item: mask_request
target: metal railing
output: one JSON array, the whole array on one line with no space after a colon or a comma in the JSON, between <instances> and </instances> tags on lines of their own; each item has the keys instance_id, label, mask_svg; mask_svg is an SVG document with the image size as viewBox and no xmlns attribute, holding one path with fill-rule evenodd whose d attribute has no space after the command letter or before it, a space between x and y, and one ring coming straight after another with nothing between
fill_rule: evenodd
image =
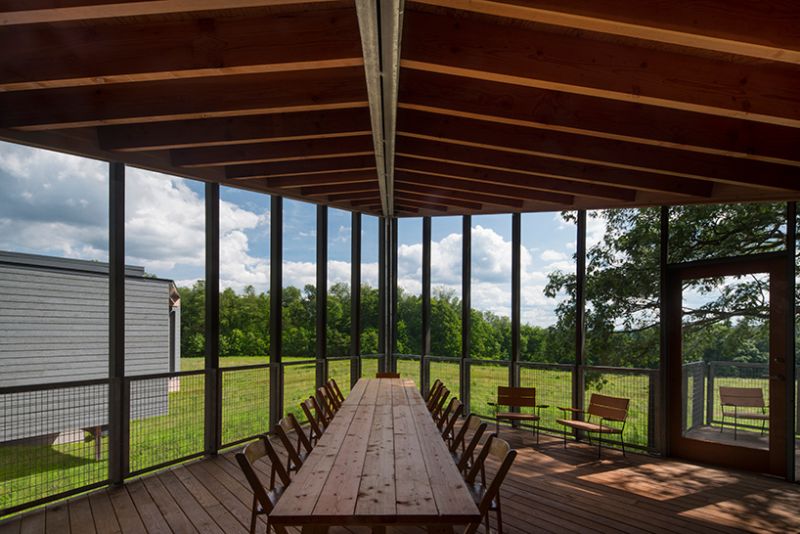
<instances>
[{"instance_id":1,"label":"metal railing","mask_svg":"<svg viewBox=\"0 0 800 534\"><path fill-rule=\"evenodd\" d=\"M222 416L221 427L221 439L222 447L226 448L249 440L268 431L269 427L270 375L270 364L262 364L236 367L220 368L221 412Z\"/></svg>"}]
</instances>

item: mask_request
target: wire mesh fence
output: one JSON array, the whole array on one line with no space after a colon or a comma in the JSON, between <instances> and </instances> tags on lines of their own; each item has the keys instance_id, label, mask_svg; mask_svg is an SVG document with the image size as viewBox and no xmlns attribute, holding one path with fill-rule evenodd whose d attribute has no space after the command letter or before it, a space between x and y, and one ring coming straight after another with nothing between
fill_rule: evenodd
<instances>
[{"instance_id":1,"label":"wire mesh fence","mask_svg":"<svg viewBox=\"0 0 800 534\"><path fill-rule=\"evenodd\" d=\"M334 379L342 392L346 397L349 393L351 388L351 363L354 358L346 357L338 357L334 358L328 358L327 362L328 374L328 378Z\"/></svg>"},{"instance_id":2,"label":"wire mesh fence","mask_svg":"<svg viewBox=\"0 0 800 534\"><path fill-rule=\"evenodd\" d=\"M769 401L769 364L762 363L724 362L715 361L708 363L707 378L707 396L706 417L710 425L718 425L722 423L723 409L720 396L720 387L750 388L760 390L767 405ZM761 420L756 427L746 421L737 421L737 426L747 428L761 429ZM727 420L726 424L731 424L731 420ZM765 427L769 428L768 420Z\"/></svg>"},{"instance_id":3,"label":"wire mesh fence","mask_svg":"<svg viewBox=\"0 0 800 534\"><path fill-rule=\"evenodd\" d=\"M108 380L85 381L77 385L46 385L0 388L0 517L24 507L103 484L108 480L108 446L105 437L108 420Z\"/></svg>"},{"instance_id":4,"label":"wire mesh fence","mask_svg":"<svg viewBox=\"0 0 800 534\"><path fill-rule=\"evenodd\" d=\"M221 429L222 435L221 441L224 447L269 431L269 408L270 398L269 393L270 365L262 365L220 369L221 380L222 416Z\"/></svg>"},{"instance_id":5,"label":"wire mesh fence","mask_svg":"<svg viewBox=\"0 0 800 534\"><path fill-rule=\"evenodd\" d=\"M572 407L572 392L574 376L574 366L567 365L527 362L518 363L521 387L536 387L536 403L548 406L540 410L541 419L540 424L542 430L562 432L564 427L556 423L556 419L561 418L562 414L558 407Z\"/></svg>"},{"instance_id":6,"label":"wire mesh fence","mask_svg":"<svg viewBox=\"0 0 800 534\"><path fill-rule=\"evenodd\" d=\"M465 360L465 365L469 365L470 387L470 412L486 417L494 417L495 412L494 407L488 404L497 400L497 386L510 386L509 377L510 361L490 361L474 360Z\"/></svg>"},{"instance_id":7,"label":"wire mesh fence","mask_svg":"<svg viewBox=\"0 0 800 534\"><path fill-rule=\"evenodd\" d=\"M131 473L137 473L202 454L204 450L205 371L192 371L165 375L128 377L124 379L129 385L131 409L130 418L129 464Z\"/></svg>"},{"instance_id":8,"label":"wire mesh fence","mask_svg":"<svg viewBox=\"0 0 800 534\"><path fill-rule=\"evenodd\" d=\"M460 378L460 364L461 360L457 358L435 357L426 357L425 363L428 367L429 379L429 384L432 385L438 379L442 381L449 390L451 396L461 397Z\"/></svg>"},{"instance_id":9,"label":"wire mesh fence","mask_svg":"<svg viewBox=\"0 0 800 534\"><path fill-rule=\"evenodd\" d=\"M314 394L316 383L316 368L317 364L316 360L299 360L290 362L284 362L281 367L281 374L283 382L283 409L284 413L293 413L296 418L302 423L306 422L306 418L300 404Z\"/></svg>"},{"instance_id":10,"label":"wire mesh fence","mask_svg":"<svg viewBox=\"0 0 800 534\"><path fill-rule=\"evenodd\" d=\"M413 355L395 355L397 368L397 371L403 379L410 379L414 381L417 386L421 385L420 381L421 377L420 372L421 370L420 357Z\"/></svg>"},{"instance_id":11,"label":"wire mesh fence","mask_svg":"<svg viewBox=\"0 0 800 534\"><path fill-rule=\"evenodd\" d=\"M379 370L382 357L378 355L361 355L361 376L365 378L374 378L376 374Z\"/></svg>"}]
</instances>

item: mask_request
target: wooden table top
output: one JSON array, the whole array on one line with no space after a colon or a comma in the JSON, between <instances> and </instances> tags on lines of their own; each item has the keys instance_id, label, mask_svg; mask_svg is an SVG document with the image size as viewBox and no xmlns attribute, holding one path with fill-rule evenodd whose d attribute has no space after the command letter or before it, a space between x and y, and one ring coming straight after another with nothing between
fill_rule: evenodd
<instances>
[{"instance_id":1,"label":"wooden table top","mask_svg":"<svg viewBox=\"0 0 800 534\"><path fill-rule=\"evenodd\" d=\"M395 379L362 379L354 387L320 440L270 515L270 521L280 525L326 524L330 525L431 524L463 524L479 521L480 515L420 394L411 380Z\"/></svg>"}]
</instances>

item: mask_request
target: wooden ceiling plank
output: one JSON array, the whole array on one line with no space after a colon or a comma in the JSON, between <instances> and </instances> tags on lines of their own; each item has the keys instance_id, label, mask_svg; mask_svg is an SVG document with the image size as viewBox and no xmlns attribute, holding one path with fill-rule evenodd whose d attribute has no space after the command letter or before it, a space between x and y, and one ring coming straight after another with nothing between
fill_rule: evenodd
<instances>
[{"instance_id":1,"label":"wooden ceiling plank","mask_svg":"<svg viewBox=\"0 0 800 534\"><path fill-rule=\"evenodd\" d=\"M449 206L444 201L438 202L426 201L422 201L411 196L400 193L395 197L395 203L399 203L406 206L409 206L427 210L443 212L447 212ZM450 204L454 207L459 207L454 204ZM447 202L453 202L452 200Z\"/></svg>"},{"instance_id":2,"label":"wooden ceiling plank","mask_svg":"<svg viewBox=\"0 0 800 534\"><path fill-rule=\"evenodd\" d=\"M376 191L354 192L350 193L350 192L334 194L329 194L323 198L329 202L348 201L360 201L375 202L380 200L380 196L379 191L375 190Z\"/></svg>"},{"instance_id":3,"label":"wooden ceiling plank","mask_svg":"<svg viewBox=\"0 0 800 534\"><path fill-rule=\"evenodd\" d=\"M525 205L522 200L499 197L485 194L459 191L446 188L448 184L447 179L433 176L427 177L424 182L421 180L416 181L403 179L404 173L400 173L396 178L395 183L395 188L399 191L428 193L439 197L457 199L501 206L511 208L520 209ZM431 185L442 185L445 187L434 187Z\"/></svg>"},{"instance_id":4,"label":"wooden ceiling plank","mask_svg":"<svg viewBox=\"0 0 800 534\"><path fill-rule=\"evenodd\" d=\"M77 87L0 93L0 128L15 128L25 130L38 130L162 121L185 119L362 107L366 105L366 92L363 77L363 68L332 69L237 75L167 81L114 84L101 87Z\"/></svg>"},{"instance_id":5,"label":"wooden ceiling plank","mask_svg":"<svg viewBox=\"0 0 800 534\"><path fill-rule=\"evenodd\" d=\"M300 194L307 197L322 196L344 193L379 192L377 178L369 182L361 182L345 184L335 184L316 186L300 187Z\"/></svg>"},{"instance_id":6,"label":"wooden ceiling plank","mask_svg":"<svg viewBox=\"0 0 800 534\"><path fill-rule=\"evenodd\" d=\"M4 67L0 72L0 91L10 91L213 76L359 66L363 65L357 22L353 8L334 9L250 16L159 20L136 19L124 24L73 24L0 27L0 49L5 50Z\"/></svg>"},{"instance_id":7,"label":"wooden ceiling plank","mask_svg":"<svg viewBox=\"0 0 800 534\"><path fill-rule=\"evenodd\" d=\"M401 135L398 145L398 154L414 156L444 162L454 162L481 167L512 171L535 175L549 176L561 180L574 180L582 183L625 188L629 193L633 190L645 190L692 196L710 197L713 189L713 183L700 180L667 177L658 174L583 163L567 160L543 157L486 148L472 147L456 143L449 143L445 140L434 140ZM577 194L585 194L586 189L573 189L567 188L562 190ZM634 195L629 194L610 197L624 200L632 200Z\"/></svg>"},{"instance_id":8,"label":"wooden ceiling plank","mask_svg":"<svg viewBox=\"0 0 800 534\"><path fill-rule=\"evenodd\" d=\"M680 177L711 180L761 188L765 187L800 191L799 171L797 167L751 160L680 151L657 146L641 145L606 139L592 138L560 132L547 132L538 129L445 115L434 115L426 112L406 110L399 115L398 131L404 134L418 135L462 143L468 146L481 146L547 157L563 158L590 164L598 164Z\"/></svg>"},{"instance_id":9,"label":"wooden ceiling plank","mask_svg":"<svg viewBox=\"0 0 800 534\"><path fill-rule=\"evenodd\" d=\"M442 196L425 192L396 189L398 193L397 200L409 200L422 202L426 202L437 205L442 205L450 207L455 207L472 210L480 210L482 206L481 203L455 198L448 196Z\"/></svg>"},{"instance_id":10,"label":"wooden ceiling plank","mask_svg":"<svg viewBox=\"0 0 800 534\"><path fill-rule=\"evenodd\" d=\"M684 111L521 86L413 70L405 70L401 79L400 107L404 109L440 109L444 113L525 126L542 130L585 135L593 137L681 149L691 151L789 164L800 165L800 155L796 148L800 140L800 129Z\"/></svg>"},{"instance_id":11,"label":"wooden ceiling plank","mask_svg":"<svg viewBox=\"0 0 800 534\"><path fill-rule=\"evenodd\" d=\"M408 69L426 70L598 97L796 127L800 127L800 87L795 66L775 63L746 64L657 49L647 49L627 44L590 39L588 35L571 35L527 29L506 24L493 24L461 17L430 13L407 9L402 67Z\"/></svg>"},{"instance_id":12,"label":"wooden ceiling plank","mask_svg":"<svg viewBox=\"0 0 800 534\"><path fill-rule=\"evenodd\" d=\"M695 48L768 60L800 64L800 10L795 2L771 1L756 2L723 0L698 2L664 2L660 0L605 0L601 2L588 2L581 0L539 0L534 4L526 0L412 0L417 4L421 3L538 23Z\"/></svg>"},{"instance_id":13,"label":"wooden ceiling plank","mask_svg":"<svg viewBox=\"0 0 800 534\"><path fill-rule=\"evenodd\" d=\"M197 147L210 147L246 144L254 142L276 142L315 139L327 139L371 134L368 108L364 106L360 108L243 116L237 117L202 119L126 125L105 126L97 128L99 145L106 150L129 152Z\"/></svg>"},{"instance_id":14,"label":"wooden ceiling plank","mask_svg":"<svg viewBox=\"0 0 800 534\"><path fill-rule=\"evenodd\" d=\"M232 179L250 178L296 174L338 171L344 171L350 169L374 169L375 163L374 156L364 156L333 157L310 160L304 160L264 163L236 165L225 167L227 178Z\"/></svg>"},{"instance_id":15,"label":"wooden ceiling plank","mask_svg":"<svg viewBox=\"0 0 800 534\"><path fill-rule=\"evenodd\" d=\"M332 2L336 0L128 0L110 1L87 0L83 2L71 0L68 6L60 6L54 2L53 7L30 9L21 9L13 3L9 6L0 5L0 26L94 20L108 18L132 17L219 10L240 9L258 7L285 6L301 4Z\"/></svg>"},{"instance_id":16,"label":"wooden ceiling plank","mask_svg":"<svg viewBox=\"0 0 800 534\"><path fill-rule=\"evenodd\" d=\"M173 165L185 167L202 167L306 159L335 156L353 156L371 154L373 148L371 135L361 135L348 137L285 141L265 143L253 143L228 146L179 149L170 151Z\"/></svg>"},{"instance_id":17,"label":"wooden ceiling plank","mask_svg":"<svg viewBox=\"0 0 800 534\"><path fill-rule=\"evenodd\" d=\"M447 181L439 182L438 186L466 192L479 192L512 199L521 199L565 206L571 206L575 201L575 196L554 193L538 190L516 185L486 180L482 176L468 177L434 172L403 166L399 160L396 164L396 176L404 181L426 184L432 183L430 177L437 177Z\"/></svg>"},{"instance_id":18,"label":"wooden ceiling plank","mask_svg":"<svg viewBox=\"0 0 800 534\"><path fill-rule=\"evenodd\" d=\"M249 184L261 184L268 187L287 188L292 188L346 184L366 183L374 181L377 182L377 174L374 168L369 170L347 171L349 172L334 171L304 175L297 175L278 177L272 177L239 181Z\"/></svg>"}]
</instances>

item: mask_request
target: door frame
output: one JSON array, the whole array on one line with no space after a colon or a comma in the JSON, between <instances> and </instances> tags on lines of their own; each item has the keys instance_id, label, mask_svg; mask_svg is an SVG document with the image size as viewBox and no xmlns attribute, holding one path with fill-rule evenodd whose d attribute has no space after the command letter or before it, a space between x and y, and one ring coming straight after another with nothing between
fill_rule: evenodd
<instances>
[{"instance_id":1,"label":"door frame","mask_svg":"<svg viewBox=\"0 0 800 534\"><path fill-rule=\"evenodd\" d=\"M793 282L794 272L789 273L785 253L768 253L758 255L708 260L667 265L666 273L665 304L667 332L666 377L667 440L669 455L710 464L754 471L785 477L790 475L786 448L795 441L787 439L787 362L788 358L787 335L787 321L793 307L787 299L790 276ZM770 294L769 315L769 396L770 426L768 451L720 443L702 441L684 437L681 426L682 416L682 285L685 280L714 277L744 275L758 273L768 274Z\"/></svg>"}]
</instances>

